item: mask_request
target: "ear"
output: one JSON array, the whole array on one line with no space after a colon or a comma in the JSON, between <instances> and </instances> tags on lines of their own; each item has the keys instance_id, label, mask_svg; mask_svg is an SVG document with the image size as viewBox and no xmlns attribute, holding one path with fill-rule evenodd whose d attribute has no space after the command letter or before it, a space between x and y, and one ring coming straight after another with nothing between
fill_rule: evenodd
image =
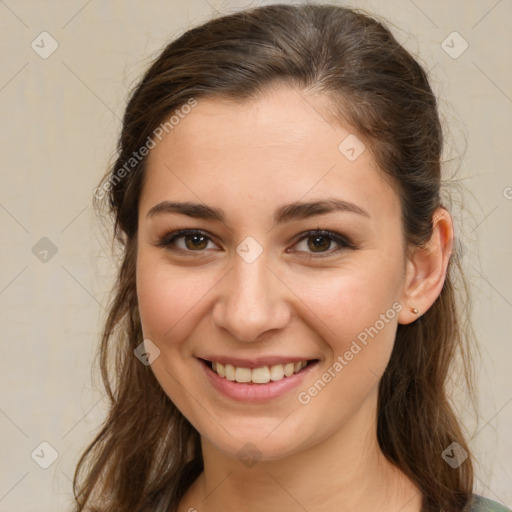
<instances>
[{"instance_id":1,"label":"ear","mask_svg":"<svg viewBox=\"0 0 512 512\"><path fill-rule=\"evenodd\" d=\"M453 224L452 219L448 211L441 207L436 209L433 215L433 226L431 238L424 246L412 248L406 262L405 278L402 293L401 302L405 307L399 313L398 320L399 324L408 324L414 321L428 310L439 296L444 284L449 261L453 247ZM419 313L412 312L415 307Z\"/></svg>"}]
</instances>

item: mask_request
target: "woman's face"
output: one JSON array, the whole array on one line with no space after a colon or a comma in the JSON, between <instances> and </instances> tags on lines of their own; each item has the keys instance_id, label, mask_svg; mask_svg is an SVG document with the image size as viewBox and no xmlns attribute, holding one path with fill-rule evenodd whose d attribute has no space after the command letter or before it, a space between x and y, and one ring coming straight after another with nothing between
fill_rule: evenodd
<instances>
[{"instance_id":1,"label":"woman's face","mask_svg":"<svg viewBox=\"0 0 512 512\"><path fill-rule=\"evenodd\" d=\"M390 358L403 297L405 260L399 197L377 168L369 152L348 128L326 120L319 99L280 85L253 101L235 104L221 99L203 99L151 150L147 164L147 176L140 202L138 227L137 290L144 337L161 351L151 367L162 388L208 443L224 453L239 456L253 444L259 456L267 460L288 456L354 429L367 429L375 420L378 381ZM220 363L215 373L206 361ZM171 240L178 230L191 231ZM300 361L310 362L303 369Z\"/></svg>"}]
</instances>

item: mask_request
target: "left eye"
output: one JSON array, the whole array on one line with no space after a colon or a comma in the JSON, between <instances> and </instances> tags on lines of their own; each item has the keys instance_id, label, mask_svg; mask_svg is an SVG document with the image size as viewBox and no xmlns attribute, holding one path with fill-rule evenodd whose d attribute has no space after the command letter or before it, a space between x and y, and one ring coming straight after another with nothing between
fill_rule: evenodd
<instances>
[{"instance_id":1,"label":"left eye","mask_svg":"<svg viewBox=\"0 0 512 512\"><path fill-rule=\"evenodd\" d=\"M330 255L337 253L344 249L354 248L353 244L345 237L339 234L330 231L322 230L314 230L302 234L294 245L300 248L286 252L306 252L308 257L315 254ZM200 253L207 249L209 243L216 245L207 234L199 230L182 230L166 236L156 244L160 247L165 247L171 250L179 250L183 252L193 252ZM339 245L337 249L332 250L332 243ZM299 247L303 244L303 249Z\"/></svg>"},{"instance_id":2,"label":"left eye","mask_svg":"<svg viewBox=\"0 0 512 512\"><path fill-rule=\"evenodd\" d=\"M337 253L342 250L348 248L353 248L353 245L344 237L338 234L329 231L321 230L311 231L307 233L300 239L296 245L300 247L301 243L307 249L303 252L308 252L313 254L317 253L326 254L324 253L332 254ZM339 246L336 250L330 250L333 242Z\"/></svg>"}]
</instances>

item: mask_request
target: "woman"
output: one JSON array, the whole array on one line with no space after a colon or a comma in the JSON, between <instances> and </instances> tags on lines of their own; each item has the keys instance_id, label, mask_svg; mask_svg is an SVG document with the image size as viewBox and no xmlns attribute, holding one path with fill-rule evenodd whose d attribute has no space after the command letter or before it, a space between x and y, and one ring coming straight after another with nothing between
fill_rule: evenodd
<instances>
[{"instance_id":1,"label":"woman","mask_svg":"<svg viewBox=\"0 0 512 512\"><path fill-rule=\"evenodd\" d=\"M441 201L441 164L442 134L435 99L423 69L380 22L343 7L274 5L219 18L189 31L167 46L134 90L125 112L117 161L97 191L97 199L107 198L114 217L116 237L125 251L101 346L101 371L112 403L104 426L80 460L75 477L77 510L134 511L376 510L409 512L507 510L498 504L473 495L472 457L449 401L445 381L458 353L467 379L471 383L466 337L455 300L454 283L458 262L453 252L453 227L450 214Z\"/></svg>"}]
</instances>

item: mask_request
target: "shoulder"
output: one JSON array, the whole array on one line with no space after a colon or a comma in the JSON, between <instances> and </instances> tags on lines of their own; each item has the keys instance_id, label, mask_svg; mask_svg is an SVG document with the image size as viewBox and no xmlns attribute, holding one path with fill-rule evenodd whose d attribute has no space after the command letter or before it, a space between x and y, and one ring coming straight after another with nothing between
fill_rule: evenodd
<instances>
[{"instance_id":1,"label":"shoulder","mask_svg":"<svg viewBox=\"0 0 512 512\"><path fill-rule=\"evenodd\" d=\"M468 512L512 512L511 509L504 506L495 501L476 495L474 495L474 499L471 507Z\"/></svg>"}]
</instances>

